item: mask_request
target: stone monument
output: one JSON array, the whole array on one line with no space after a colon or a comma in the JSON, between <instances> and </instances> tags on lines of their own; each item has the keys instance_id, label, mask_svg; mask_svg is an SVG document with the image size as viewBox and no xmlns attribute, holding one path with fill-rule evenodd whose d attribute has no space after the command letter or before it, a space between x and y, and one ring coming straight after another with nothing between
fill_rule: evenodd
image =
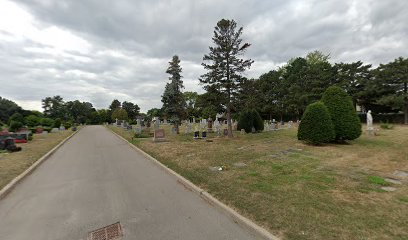
<instances>
[{"instance_id":1,"label":"stone monument","mask_svg":"<svg viewBox=\"0 0 408 240\"><path fill-rule=\"evenodd\" d=\"M373 119L371 112L371 111L370 109L367 113L367 131L368 135L374 135Z\"/></svg>"}]
</instances>

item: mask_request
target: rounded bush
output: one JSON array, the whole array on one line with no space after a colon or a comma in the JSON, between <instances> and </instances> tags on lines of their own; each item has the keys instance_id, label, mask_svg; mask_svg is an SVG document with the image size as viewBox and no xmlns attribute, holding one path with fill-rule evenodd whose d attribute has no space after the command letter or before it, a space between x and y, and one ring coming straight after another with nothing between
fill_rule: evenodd
<instances>
[{"instance_id":1,"label":"rounded bush","mask_svg":"<svg viewBox=\"0 0 408 240\"><path fill-rule=\"evenodd\" d=\"M335 139L335 133L331 118L328 110L326 106L321 102L317 102L312 104L308 105L302 117L298 130L298 139L313 144L318 145L323 143L327 143Z\"/></svg>"},{"instance_id":2,"label":"rounded bush","mask_svg":"<svg viewBox=\"0 0 408 240\"><path fill-rule=\"evenodd\" d=\"M59 118L55 119L53 126L55 128L60 128L61 124L61 120L62 119Z\"/></svg>"},{"instance_id":3,"label":"rounded bush","mask_svg":"<svg viewBox=\"0 0 408 240\"><path fill-rule=\"evenodd\" d=\"M332 86L327 89L324 93L322 97L322 101L328 109L334 126L335 134L335 140L337 141L352 140L357 138L362 134L361 124L360 120L354 108L351 97L342 89L340 87Z\"/></svg>"},{"instance_id":4,"label":"rounded bush","mask_svg":"<svg viewBox=\"0 0 408 240\"><path fill-rule=\"evenodd\" d=\"M17 121L11 121L10 126L10 127L9 131L14 132L18 130L23 127L23 124L21 122Z\"/></svg>"},{"instance_id":5,"label":"rounded bush","mask_svg":"<svg viewBox=\"0 0 408 240\"><path fill-rule=\"evenodd\" d=\"M42 126L49 127L53 126L54 122L54 120L50 118L42 118L40 122Z\"/></svg>"},{"instance_id":6,"label":"rounded bush","mask_svg":"<svg viewBox=\"0 0 408 240\"><path fill-rule=\"evenodd\" d=\"M253 125L256 131L263 131L264 129L264 122L259 113L255 110L253 110L252 113Z\"/></svg>"},{"instance_id":7,"label":"rounded bush","mask_svg":"<svg viewBox=\"0 0 408 240\"><path fill-rule=\"evenodd\" d=\"M66 130L67 129L68 131L69 127L70 129L72 124L69 122L66 122L63 124Z\"/></svg>"},{"instance_id":8,"label":"rounded bush","mask_svg":"<svg viewBox=\"0 0 408 240\"><path fill-rule=\"evenodd\" d=\"M253 124L252 113L249 111L245 111L241 112L238 122L237 129L239 130L243 129L246 131L244 132L250 133L252 130L252 122Z\"/></svg>"}]
</instances>

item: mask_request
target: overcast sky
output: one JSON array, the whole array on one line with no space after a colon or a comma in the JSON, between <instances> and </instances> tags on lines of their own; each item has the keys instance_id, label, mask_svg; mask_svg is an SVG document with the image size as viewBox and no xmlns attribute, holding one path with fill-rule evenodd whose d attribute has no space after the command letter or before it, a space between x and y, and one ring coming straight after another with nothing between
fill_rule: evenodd
<instances>
[{"instance_id":1,"label":"overcast sky","mask_svg":"<svg viewBox=\"0 0 408 240\"><path fill-rule=\"evenodd\" d=\"M172 56L178 54L181 60L186 91L203 91L197 79L204 72L201 64L203 55L208 52L215 24L222 18L233 19L244 28L243 40L252 44L245 56L256 61L246 75L254 78L287 62L291 57L305 56L309 51L319 50L330 54L332 62L350 62L359 60L375 65L388 62L400 56L408 57L408 0L334 0L330 1L316 0L298 0L292 1L280 0L236 1L218 0L68 0L22 0L16 1L0 0L0 96L13 100L26 109L41 110L41 99L49 96L60 95L67 101L76 99L92 102L96 108L106 108L114 98L124 101L131 101L138 104L144 112L153 107L161 107L161 95L168 77L165 71Z\"/></svg>"}]
</instances>

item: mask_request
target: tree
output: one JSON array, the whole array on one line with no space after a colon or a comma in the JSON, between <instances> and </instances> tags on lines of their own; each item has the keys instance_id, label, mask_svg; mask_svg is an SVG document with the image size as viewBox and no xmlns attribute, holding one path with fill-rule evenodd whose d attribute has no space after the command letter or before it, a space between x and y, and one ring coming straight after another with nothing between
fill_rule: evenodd
<instances>
[{"instance_id":1,"label":"tree","mask_svg":"<svg viewBox=\"0 0 408 240\"><path fill-rule=\"evenodd\" d=\"M134 120L137 116L139 114L140 108L138 105L131 102L124 101L122 104L122 107L128 114L129 119Z\"/></svg>"},{"instance_id":2,"label":"tree","mask_svg":"<svg viewBox=\"0 0 408 240\"><path fill-rule=\"evenodd\" d=\"M336 86L332 86L327 89L323 95L322 102L326 105L328 109L334 126L335 134L335 140L338 141L353 140L359 137L362 133L360 120L355 111L352 101L351 97L341 88Z\"/></svg>"},{"instance_id":3,"label":"tree","mask_svg":"<svg viewBox=\"0 0 408 240\"><path fill-rule=\"evenodd\" d=\"M248 70L254 61L250 59L245 60L240 57L250 45L249 43L242 44L241 34L242 35L243 28L236 29L237 25L234 20L221 19L217 24L214 31L214 35L212 39L215 46L213 47L209 46L210 53L205 55L204 56L202 65L208 72L201 76L199 81L207 86L215 86L215 87L223 97L227 112L228 132L229 137L233 136L232 131L231 112L233 96L239 88L240 82L244 79L241 75L247 68ZM206 63L208 61L211 63Z\"/></svg>"},{"instance_id":4,"label":"tree","mask_svg":"<svg viewBox=\"0 0 408 240\"><path fill-rule=\"evenodd\" d=\"M404 113L404 123L408 125L408 58L404 58L400 57L391 62L387 64L382 64L376 69L375 74L376 79L378 83L377 86L383 90L383 95L377 102L383 105L389 106L394 109L402 110Z\"/></svg>"},{"instance_id":5,"label":"tree","mask_svg":"<svg viewBox=\"0 0 408 240\"><path fill-rule=\"evenodd\" d=\"M360 60L356 62L348 63L336 63L334 66L334 70L336 74L336 80L339 86L345 90L352 98L354 106L359 102L364 104L362 97L365 95L361 94L366 88L369 80L372 79L371 66L371 64L365 65Z\"/></svg>"},{"instance_id":6,"label":"tree","mask_svg":"<svg viewBox=\"0 0 408 240\"><path fill-rule=\"evenodd\" d=\"M106 109L101 109L97 110L99 117L99 119L101 123L105 122L109 122L111 121L108 110Z\"/></svg>"},{"instance_id":7,"label":"tree","mask_svg":"<svg viewBox=\"0 0 408 240\"><path fill-rule=\"evenodd\" d=\"M21 122L12 120L10 123L10 126L9 131L14 132L18 130L23 127L23 123Z\"/></svg>"},{"instance_id":8,"label":"tree","mask_svg":"<svg viewBox=\"0 0 408 240\"><path fill-rule=\"evenodd\" d=\"M121 107L121 102L119 100L115 99L114 99L110 105L109 108L112 112L116 109Z\"/></svg>"},{"instance_id":9,"label":"tree","mask_svg":"<svg viewBox=\"0 0 408 240\"><path fill-rule=\"evenodd\" d=\"M200 95L198 95L195 106L196 107L197 115L199 116L210 117L210 116L214 119L217 114L225 111L225 106L224 108L223 102L225 102L225 100L216 87L217 86L208 86L207 88L207 92Z\"/></svg>"},{"instance_id":10,"label":"tree","mask_svg":"<svg viewBox=\"0 0 408 240\"><path fill-rule=\"evenodd\" d=\"M41 125L47 127L52 127L54 124L54 120L50 118L42 118L40 121Z\"/></svg>"},{"instance_id":11,"label":"tree","mask_svg":"<svg viewBox=\"0 0 408 240\"><path fill-rule=\"evenodd\" d=\"M146 114L146 119L144 120L149 121L153 121L151 120L155 117L162 117L163 113L162 114L162 109L155 108L151 108L153 109L148 110Z\"/></svg>"},{"instance_id":12,"label":"tree","mask_svg":"<svg viewBox=\"0 0 408 240\"><path fill-rule=\"evenodd\" d=\"M256 132L263 131L264 129L264 125L263 120L259 114L256 110L245 110L241 112L241 113L238 120L238 126L237 126L239 130L243 129L248 133L252 132L252 128L254 128Z\"/></svg>"},{"instance_id":13,"label":"tree","mask_svg":"<svg viewBox=\"0 0 408 240\"><path fill-rule=\"evenodd\" d=\"M335 133L334 128L328 108L321 102L316 102L308 105L302 117L298 130L298 139L305 141L312 144L318 145L323 143L327 143L331 141L335 138Z\"/></svg>"},{"instance_id":14,"label":"tree","mask_svg":"<svg viewBox=\"0 0 408 240\"><path fill-rule=\"evenodd\" d=\"M286 86L282 75L284 71L284 68L280 68L277 70L273 70L267 73L261 75L258 81L259 93L259 100L258 104L260 105L261 111L266 113L269 115L269 119L272 120L274 115L279 115L281 120L283 120L283 116L287 110L294 110L292 109L288 109L288 87Z\"/></svg>"},{"instance_id":15,"label":"tree","mask_svg":"<svg viewBox=\"0 0 408 240\"><path fill-rule=\"evenodd\" d=\"M112 112L112 116L111 117L114 122L116 119L121 120L128 120L128 115L126 111L127 110L125 110L121 108L117 108Z\"/></svg>"},{"instance_id":16,"label":"tree","mask_svg":"<svg viewBox=\"0 0 408 240\"><path fill-rule=\"evenodd\" d=\"M243 111L245 109L255 109L260 110L261 105L259 103L261 99L261 97L259 85L259 81L258 81L254 79L249 79L243 78L243 79L240 84L239 90L237 92L236 97L234 103L234 109L239 112Z\"/></svg>"},{"instance_id":17,"label":"tree","mask_svg":"<svg viewBox=\"0 0 408 240\"><path fill-rule=\"evenodd\" d=\"M176 54L169 63L169 66L166 71L170 76L169 78L170 82L166 84L165 90L162 96L162 101L163 105L162 109L164 114L171 120L173 121L178 135L179 131L179 125L182 119L185 115L185 103L183 94L181 91L182 88L184 88L181 74L182 70L180 66L180 59Z\"/></svg>"},{"instance_id":18,"label":"tree","mask_svg":"<svg viewBox=\"0 0 408 240\"><path fill-rule=\"evenodd\" d=\"M65 104L68 114L76 123L86 123L89 119L91 115L91 113L96 111L91 103L87 102L81 102L78 100L74 100L76 101L70 101Z\"/></svg>"},{"instance_id":19,"label":"tree","mask_svg":"<svg viewBox=\"0 0 408 240\"><path fill-rule=\"evenodd\" d=\"M61 120L62 119L59 118L55 119L53 126L55 128L60 128L61 124Z\"/></svg>"},{"instance_id":20,"label":"tree","mask_svg":"<svg viewBox=\"0 0 408 240\"><path fill-rule=\"evenodd\" d=\"M23 109L14 102L10 100L0 97L0 122L8 123L9 117L15 113L23 111L21 110Z\"/></svg>"},{"instance_id":21,"label":"tree","mask_svg":"<svg viewBox=\"0 0 408 240\"><path fill-rule=\"evenodd\" d=\"M186 104L186 106L185 113L187 118L198 117L199 115L196 107L196 103L199 95L198 94L197 92L193 92L187 91L183 93L184 100Z\"/></svg>"},{"instance_id":22,"label":"tree","mask_svg":"<svg viewBox=\"0 0 408 240\"><path fill-rule=\"evenodd\" d=\"M44 110L44 116L51 118L61 118L65 119L67 117L66 110L64 103L63 98L58 95L57 95L53 97L47 97L44 99L42 99L42 106Z\"/></svg>"},{"instance_id":23,"label":"tree","mask_svg":"<svg viewBox=\"0 0 408 240\"><path fill-rule=\"evenodd\" d=\"M22 124L24 123L24 119L23 115L17 112L18 113L14 113L11 117L10 115L9 122L10 123L12 121L16 121L22 123Z\"/></svg>"},{"instance_id":24,"label":"tree","mask_svg":"<svg viewBox=\"0 0 408 240\"><path fill-rule=\"evenodd\" d=\"M242 111L239 117L238 122L237 128L240 130L244 129L246 133L250 133L252 131L253 123L253 115L251 111L247 110L243 111Z\"/></svg>"},{"instance_id":25,"label":"tree","mask_svg":"<svg viewBox=\"0 0 408 240\"><path fill-rule=\"evenodd\" d=\"M27 126L32 127L38 126L40 122L40 118L38 116L34 115L30 115L25 118L25 122Z\"/></svg>"}]
</instances>

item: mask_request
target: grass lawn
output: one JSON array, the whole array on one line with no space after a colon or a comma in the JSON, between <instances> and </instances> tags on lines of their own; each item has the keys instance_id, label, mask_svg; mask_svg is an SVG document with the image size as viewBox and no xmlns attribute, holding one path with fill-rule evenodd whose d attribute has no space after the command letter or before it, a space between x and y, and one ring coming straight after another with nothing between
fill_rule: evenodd
<instances>
[{"instance_id":1,"label":"grass lawn","mask_svg":"<svg viewBox=\"0 0 408 240\"><path fill-rule=\"evenodd\" d=\"M29 167L36 161L58 144L73 132L69 130L61 131L57 133L50 133L46 135L38 134L33 134L33 140L27 143L23 144L16 144L22 147L22 151L18 152L11 153L5 152L0 153L0 190L6 185L13 179L23 172Z\"/></svg>"},{"instance_id":2,"label":"grass lawn","mask_svg":"<svg viewBox=\"0 0 408 240\"><path fill-rule=\"evenodd\" d=\"M296 139L296 128L264 133L241 135L236 131L234 139L219 138L209 135L213 142L192 139L192 135L173 135L165 125L167 142L155 143L148 139L139 139L131 142L191 181L241 213L284 239L408 239L408 178L398 177L393 174L395 170L408 171L408 126L397 126L392 130L380 130L377 136L364 136L347 144L322 146L318 147L306 145ZM131 140L131 133L119 128L108 126L114 131ZM209 169L216 166L227 166L227 171L214 171ZM402 184L388 183L385 178L400 179ZM397 188L392 192L386 192L380 188L385 186ZM234 166L234 163L246 163L244 167Z\"/></svg>"}]
</instances>

